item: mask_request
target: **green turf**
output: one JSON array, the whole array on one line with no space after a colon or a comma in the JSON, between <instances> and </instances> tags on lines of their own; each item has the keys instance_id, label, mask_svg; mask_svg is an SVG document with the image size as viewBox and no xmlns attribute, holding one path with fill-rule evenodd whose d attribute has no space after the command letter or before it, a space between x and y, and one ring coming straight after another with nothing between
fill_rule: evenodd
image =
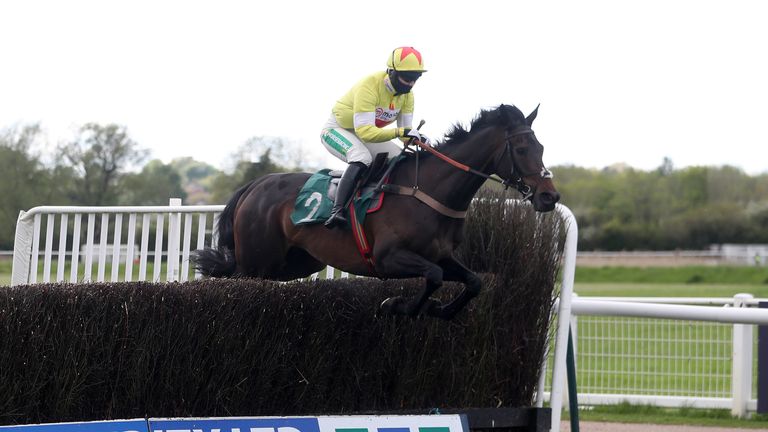
<instances>
[{"instance_id":1,"label":"green turf","mask_svg":"<svg viewBox=\"0 0 768 432\"><path fill-rule=\"evenodd\" d=\"M580 296L607 296L630 297L731 297L739 293L748 293L757 298L768 298L768 285L762 284L734 283L710 284L659 283L600 282L582 282L577 279L574 286L574 291Z\"/></svg>"},{"instance_id":2,"label":"green turf","mask_svg":"<svg viewBox=\"0 0 768 432\"><path fill-rule=\"evenodd\" d=\"M0 261L0 285L10 285L12 268L10 259L9 261ZM152 279L154 275L154 266L153 262L150 258L146 264L144 279ZM104 267L103 277L105 281L110 281L112 276L112 267L111 263L106 263ZM99 272L98 262L95 258L91 269L90 276L91 280L97 280ZM57 280L57 263L53 261L49 275L49 280L53 282ZM71 268L70 261L66 261L63 276L63 280L69 283ZM138 280L140 267L139 263L135 262L132 266L132 280ZM166 281L167 267L163 262L158 278L162 281ZM42 282L44 278L42 262L38 262L38 267L37 282ZM78 265L79 269L78 273L80 280L84 280L85 266L82 259ZM120 281L125 280L125 264L120 264L118 271L118 278ZM190 268L188 278L194 278L194 269Z\"/></svg>"},{"instance_id":3,"label":"green turf","mask_svg":"<svg viewBox=\"0 0 768 432\"><path fill-rule=\"evenodd\" d=\"M665 424L747 429L768 428L768 415L754 415L748 419L738 419L731 417L730 410L715 409L669 408L663 408L644 405L631 405L627 403L612 406L599 406L579 409L579 420L584 421L591 421L625 423ZM563 421L568 421L570 417L568 412L564 412Z\"/></svg>"},{"instance_id":4,"label":"green turf","mask_svg":"<svg viewBox=\"0 0 768 432\"><path fill-rule=\"evenodd\" d=\"M748 266L692 266L670 267L634 267L607 266L603 267L577 267L575 277L576 283L644 283L667 284L689 284L693 285L710 284L735 284L768 285L768 267Z\"/></svg>"}]
</instances>

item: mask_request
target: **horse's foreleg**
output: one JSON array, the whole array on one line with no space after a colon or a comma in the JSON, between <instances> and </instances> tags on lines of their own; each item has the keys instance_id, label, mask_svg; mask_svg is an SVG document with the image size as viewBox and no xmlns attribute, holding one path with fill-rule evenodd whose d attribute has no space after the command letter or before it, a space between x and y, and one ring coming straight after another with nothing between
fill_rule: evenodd
<instances>
[{"instance_id":1,"label":"horse's foreleg","mask_svg":"<svg viewBox=\"0 0 768 432\"><path fill-rule=\"evenodd\" d=\"M443 306L433 307L426 312L430 315L438 317L447 320L451 319L469 303L472 299L478 295L482 287L482 283L479 277L472 272L456 259L452 257L440 262L440 264L444 272L444 279L448 281L455 281L462 282L465 286L458 296L449 303Z\"/></svg>"},{"instance_id":2,"label":"horse's foreleg","mask_svg":"<svg viewBox=\"0 0 768 432\"><path fill-rule=\"evenodd\" d=\"M428 310L440 307L428 298L443 284L443 271L441 267L427 260L414 252L404 250L400 250L395 252L389 253L379 259L377 263L377 271L384 275L393 275L417 277L422 276L426 278L425 286L418 296L408 301L400 297L392 297L387 299L381 304L381 308L387 312L411 316L415 316L424 310Z\"/></svg>"}]
</instances>

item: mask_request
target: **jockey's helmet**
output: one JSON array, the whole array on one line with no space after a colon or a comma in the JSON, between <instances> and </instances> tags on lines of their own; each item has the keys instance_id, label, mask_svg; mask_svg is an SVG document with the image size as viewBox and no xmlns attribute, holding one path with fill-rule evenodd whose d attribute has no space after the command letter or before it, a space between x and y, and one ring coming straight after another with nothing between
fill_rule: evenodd
<instances>
[{"instance_id":1,"label":"jockey's helmet","mask_svg":"<svg viewBox=\"0 0 768 432\"><path fill-rule=\"evenodd\" d=\"M392 52L387 61L387 68L392 70L401 71L426 72L423 62L421 53L412 47L398 47Z\"/></svg>"},{"instance_id":2,"label":"jockey's helmet","mask_svg":"<svg viewBox=\"0 0 768 432\"><path fill-rule=\"evenodd\" d=\"M387 61L388 73L388 77L391 84L397 94L404 94L410 92L415 82L425 70L423 64L421 53L412 47L399 47L394 50Z\"/></svg>"}]
</instances>

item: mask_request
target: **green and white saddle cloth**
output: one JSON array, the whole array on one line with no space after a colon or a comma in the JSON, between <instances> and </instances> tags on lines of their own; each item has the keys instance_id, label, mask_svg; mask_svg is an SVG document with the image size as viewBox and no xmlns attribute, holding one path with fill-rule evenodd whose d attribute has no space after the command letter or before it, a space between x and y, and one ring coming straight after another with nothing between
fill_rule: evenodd
<instances>
[{"instance_id":1,"label":"green and white saddle cloth","mask_svg":"<svg viewBox=\"0 0 768 432\"><path fill-rule=\"evenodd\" d=\"M304 185L297 196L291 216L291 221L296 225L322 223L330 216L334 201L336 187L341 173L337 172L333 175L331 169L323 169L313 174ZM383 193L374 193L373 186L366 186L356 193L353 203L358 222L362 225L366 215L380 209L383 199ZM343 211L348 214L348 208Z\"/></svg>"}]
</instances>

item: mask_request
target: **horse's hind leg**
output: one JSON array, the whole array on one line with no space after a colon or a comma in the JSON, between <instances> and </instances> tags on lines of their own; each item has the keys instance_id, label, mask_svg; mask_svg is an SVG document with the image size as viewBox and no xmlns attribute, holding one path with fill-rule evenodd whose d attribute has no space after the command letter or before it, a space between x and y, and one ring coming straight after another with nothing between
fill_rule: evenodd
<instances>
[{"instance_id":1,"label":"horse's hind leg","mask_svg":"<svg viewBox=\"0 0 768 432\"><path fill-rule=\"evenodd\" d=\"M452 257L440 262L440 264L444 272L444 279L448 281L455 281L462 282L465 286L458 296L449 303L443 306L439 306L435 305L426 311L428 315L450 320L470 302L473 298L477 296L482 288L482 282L479 277L472 272L456 259Z\"/></svg>"},{"instance_id":2,"label":"horse's hind leg","mask_svg":"<svg viewBox=\"0 0 768 432\"><path fill-rule=\"evenodd\" d=\"M285 256L285 265L277 277L279 280L292 280L306 277L323 269L325 265L313 257L303 249L291 246Z\"/></svg>"},{"instance_id":3,"label":"horse's hind leg","mask_svg":"<svg viewBox=\"0 0 768 432\"><path fill-rule=\"evenodd\" d=\"M414 252L403 250L399 250L381 257L377 265L377 270L384 274L395 274L407 277L415 277L422 276L426 278L426 285L419 295L409 301L399 297L392 297L387 299L381 304L381 308L390 313L415 316L424 310L439 308L439 304L429 298L443 284L443 271L441 267L427 260Z\"/></svg>"}]
</instances>

